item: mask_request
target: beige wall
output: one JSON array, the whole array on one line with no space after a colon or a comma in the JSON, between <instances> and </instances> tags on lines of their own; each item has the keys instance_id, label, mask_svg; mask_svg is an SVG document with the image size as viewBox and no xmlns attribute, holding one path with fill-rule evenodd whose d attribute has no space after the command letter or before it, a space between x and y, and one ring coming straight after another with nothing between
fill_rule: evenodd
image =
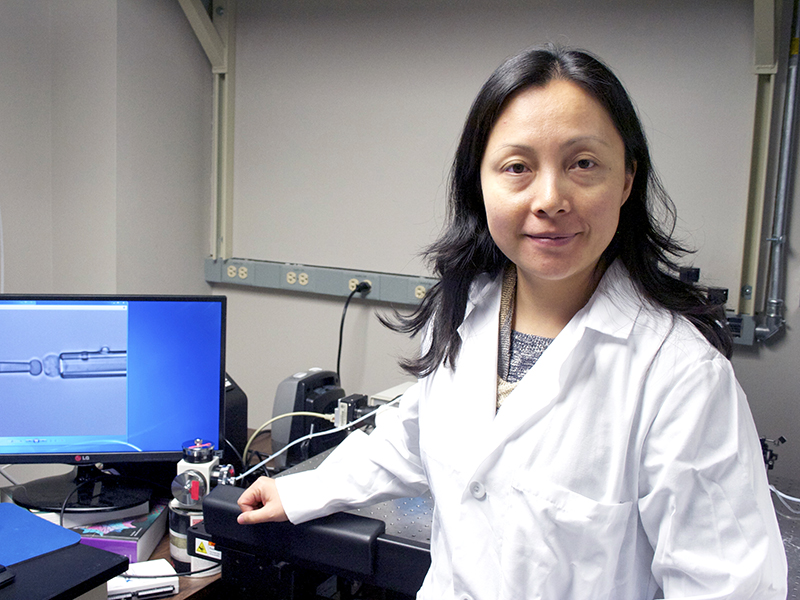
<instances>
[{"instance_id":1,"label":"beige wall","mask_svg":"<svg viewBox=\"0 0 800 600\"><path fill-rule=\"evenodd\" d=\"M52 37L49 33L51 20L49 0L4 0L0 5L0 92L0 157L0 208L2 212L4 251L4 281L6 290L19 292L51 289L53 277L52 200Z\"/></svg>"}]
</instances>

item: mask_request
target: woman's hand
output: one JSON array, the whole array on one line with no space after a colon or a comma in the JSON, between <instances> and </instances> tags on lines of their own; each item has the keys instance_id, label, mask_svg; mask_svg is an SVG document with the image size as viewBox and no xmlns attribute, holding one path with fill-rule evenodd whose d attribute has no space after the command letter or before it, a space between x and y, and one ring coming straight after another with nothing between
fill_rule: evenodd
<instances>
[{"instance_id":1,"label":"woman's hand","mask_svg":"<svg viewBox=\"0 0 800 600\"><path fill-rule=\"evenodd\" d=\"M288 518L283 508L275 483L273 479L262 476L245 491L238 500L238 504L243 512L236 518L239 524L249 524L278 521L286 521Z\"/></svg>"}]
</instances>

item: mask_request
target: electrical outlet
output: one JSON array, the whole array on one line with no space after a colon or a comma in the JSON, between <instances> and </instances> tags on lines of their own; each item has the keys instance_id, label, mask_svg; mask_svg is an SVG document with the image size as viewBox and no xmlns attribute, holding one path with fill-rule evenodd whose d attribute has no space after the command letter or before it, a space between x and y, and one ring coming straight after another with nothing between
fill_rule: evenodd
<instances>
[{"instance_id":1,"label":"electrical outlet","mask_svg":"<svg viewBox=\"0 0 800 600\"><path fill-rule=\"evenodd\" d=\"M226 268L226 274L229 279L234 279L245 280L249 278L252 274L248 266L241 264L229 264Z\"/></svg>"},{"instance_id":2,"label":"electrical outlet","mask_svg":"<svg viewBox=\"0 0 800 600\"><path fill-rule=\"evenodd\" d=\"M419 277L420 278L409 278L406 290L408 301L413 302L421 302L427 297L433 287L436 283L436 279Z\"/></svg>"},{"instance_id":3,"label":"electrical outlet","mask_svg":"<svg viewBox=\"0 0 800 600\"><path fill-rule=\"evenodd\" d=\"M351 294L356 289L359 284L364 283L368 283L371 289L367 292L360 292L358 297L378 300L381 299L381 278L380 274L372 272L366 272L350 271L342 274L346 276L347 288ZM343 289L342 292L347 293Z\"/></svg>"},{"instance_id":4,"label":"electrical outlet","mask_svg":"<svg viewBox=\"0 0 800 600\"><path fill-rule=\"evenodd\" d=\"M365 282L370 285L370 290L374 289L374 286L371 280L364 278L350 278L348 281L348 288L351 292L355 291L357 287L360 283Z\"/></svg>"},{"instance_id":5,"label":"electrical outlet","mask_svg":"<svg viewBox=\"0 0 800 600\"><path fill-rule=\"evenodd\" d=\"M313 291L314 286L318 285L318 277L314 275L314 269L298 264L284 264L280 266L279 287L283 289L297 291L309 292Z\"/></svg>"},{"instance_id":6,"label":"electrical outlet","mask_svg":"<svg viewBox=\"0 0 800 600\"><path fill-rule=\"evenodd\" d=\"M205 263L205 280L213 284L217 282L271 289L279 289L295 292L319 294L346 298L362 282L368 282L371 287L370 291L359 295L359 299L414 305L425 299L437 283L436 279L429 277L305 265L297 263L282 263L241 258L223 259L206 258Z\"/></svg>"}]
</instances>

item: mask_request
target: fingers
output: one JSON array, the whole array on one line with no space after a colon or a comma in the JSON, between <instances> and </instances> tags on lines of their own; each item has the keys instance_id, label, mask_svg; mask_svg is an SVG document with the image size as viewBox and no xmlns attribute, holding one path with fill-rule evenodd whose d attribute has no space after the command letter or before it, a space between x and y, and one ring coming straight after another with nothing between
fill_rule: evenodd
<instances>
[{"instance_id":1,"label":"fingers","mask_svg":"<svg viewBox=\"0 0 800 600\"><path fill-rule=\"evenodd\" d=\"M279 501L275 502L271 502L261 508L255 509L244 507L242 513L237 518L237 522L241 524L254 524L268 522L278 522L287 521L288 518Z\"/></svg>"},{"instance_id":2,"label":"fingers","mask_svg":"<svg viewBox=\"0 0 800 600\"><path fill-rule=\"evenodd\" d=\"M266 477L261 477L246 490L242 494L238 500L238 504L242 512L236 519L240 524L250 524L274 521L286 521L288 518L283 508L274 480Z\"/></svg>"},{"instance_id":3,"label":"fingers","mask_svg":"<svg viewBox=\"0 0 800 600\"><path fill-rule=\"evenodd\" d=\"M242 510L253 510L258 508L263 505L263 501L264 493L263 488L269 486L266 482L261 480L268 480L264 477L261 477L243 492L237 501L237 503Z\"/></svg>"},{"instance_id":4,"label":"fingers","mask_svg":"<svg viewBox=\"0 0 800 600\"><path fill-rule=\"evenodd\" d=\"M237 522L240 524L256 524L260 523L286 521L287 519L286 515L281 511L278 513L270 507L263 507L260 509L243 512L237 517Z\"/></svg>"}]
</instances>

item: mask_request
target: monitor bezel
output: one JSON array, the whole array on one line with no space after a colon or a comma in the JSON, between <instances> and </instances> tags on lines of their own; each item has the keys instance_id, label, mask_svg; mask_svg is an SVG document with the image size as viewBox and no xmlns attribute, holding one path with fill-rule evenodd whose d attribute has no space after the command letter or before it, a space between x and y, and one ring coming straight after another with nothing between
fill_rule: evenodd
<instances>
[{"instance_id":1,"label":"monitor bezel","mask_svg":"<svg viewBox=\"0 0 800 600\"><path fill-rule=\"evenodd\" d=\"M219 403L219 431L215 446L218 453L223 450L222 446L225 442L225 394L227 323L227 297L223 295L114 294L0 294L0 300L21 301L75 301L168 302L215 302L221 304L221 319ZM0 464L65 464L73 466L82 466L100 463L108 466L128 463L178 461L184 456L181 448L174 451L113 452L75 454L65 453L5 454L0 451Z\"/></svg>"}]
</instances>

